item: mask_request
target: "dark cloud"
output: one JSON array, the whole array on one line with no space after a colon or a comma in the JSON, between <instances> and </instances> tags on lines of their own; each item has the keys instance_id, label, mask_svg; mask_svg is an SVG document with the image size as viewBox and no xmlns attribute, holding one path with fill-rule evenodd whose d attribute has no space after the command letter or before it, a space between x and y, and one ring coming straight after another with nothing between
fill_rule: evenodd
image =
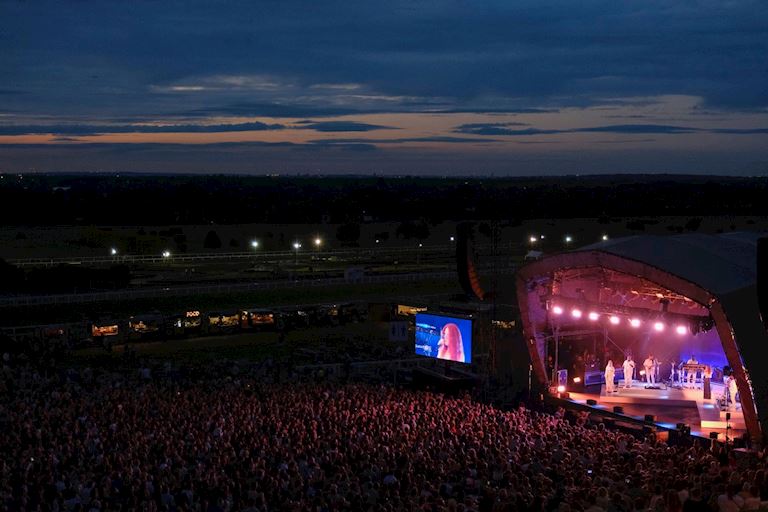
<instances>
[{"instance_id":1,"label":"dark cloud","mask_svg":"<svg viewBox=\"0 0 768 512\"><path fill-rule=\"evenodd\" d=\"M386 129L397 129L392 127L349 121L331 121L323 122L301 121L299 129L309 129L321 132L365 132Z\"/></svg>"},{"instance_id":2,"label":"dark cloud","mask_svg":"<svg viewBox=\"0 0 768 512\"><path fill-rule=\"evenodd\" d=\"M662 134L673 135L677 134L708 133L745 135L762 134L768 133L768 129L763 128L751 129L730 129L696 128L683 126L648 124L630 124L575 128L569 129L539 129L535 128L517 129L504 128L504 124L464 124L455 128L453 132L477 135L518 136L545 135L571 133L604 133L627 134Z\"/></svg>"},{"instance_id":3,"label":"dark cloud","mask_svg":"<svg viewBox=\"0 0 768 512\"><path fill-rule=\"evenodd\" d=\"M430 142L453 143L461 144L472 143L477 144L481 143L498 142L493 139L466 138L445 136L435 136L431 137L394 138L384 139L361 139L350 138L338 139L315 139L308 142L320 145L327 145L350 144L358 143L381 144L397 144L419 142Z\"/></svg>"},{"instance_id":4,"label":"dark cloud","mask_svg":"<svg viewBox=\"0 0 768 512\"><path fill-rule=\"evenodd\" d=\"M24 91L23 108L29 112L69 112L73 105L97 113L107 109L146 114L163 107L178 107L170 111L209 109L214 105L262 104L256 115L290 116L290 110L305 111L317 105L320 112L368 111L374 95L387 96L380 107L426 110L492 112L593 104L635 96L651 97L664 94L683 94L703 97L708 105L741 109L768 107L765 56L768 52L768 4L762 0L714 3L704 0L672 3L654 0L640 4L600 0L576 5L567 0L555 0L544 5L535 0L476 4L395 0L386 6L373 2L326 1L321 9L309 0L270 2L231 1L224 10L217 3L198 0L133 3L131 10L116 2L97 2L83 10L50 0L32 2L4 2L0 31L4 35L0 67L13 81L13 90ZM256 75L269 77L261 82L235 79ZM340 100L317 103L318 96Z\"/></svg>"},{"instance_id":5,"label":"dark cloud","mask_svg":"<svg viewBox=\"0 0 768 512\"><path fill-rule=\"evenodd\" d=\"M178 125L40 125L0 125L0 135L58 134L84 136L89 135L123 133L214 133L277 130L285 129L285 125L277 124L269 124L258 122L250 122L248 123L209 125L194 125L190 124Z\"/></svg>"}]
</instances>

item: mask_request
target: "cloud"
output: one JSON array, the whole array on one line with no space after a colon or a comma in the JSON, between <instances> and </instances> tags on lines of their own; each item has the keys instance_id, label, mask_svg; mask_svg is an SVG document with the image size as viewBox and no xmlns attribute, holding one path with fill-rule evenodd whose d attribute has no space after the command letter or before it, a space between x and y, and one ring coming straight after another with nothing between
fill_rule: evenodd
<instances>
[{"instance_id":1,"label":"cloud","mask_svg":"<svg viewBox=\"0 0 768 512\"><path fill-rule=\"evenodd\" d=\"M764 128L738 129L698 128L683 126L651 124L628 124L573 128L569 129L540 129L536 128L516 129L505 128L505 123L490 124L464 124L456 127L453 131L457 133L462 133L478 135L517 136L545 135L571 133L603 133L626 134L661 134L668 135L702 133L745 135L764 134L768 133L768 129ZM650 139L644 139L644 143Z\"/></svg>"},{"instance_id":2,"label":"cloud","mask_svg":"<svg viewBox=\"0 0 768 512\"><path fill-rule=\"evenodd\" d=\"M281 130L286 127L281 124L269 124L258 122L248 122L250 123L203 125L205 124L153 125L148 124L136 125L8 125L0 126L0 135L18 135L49 134L72 135L82 136L102 134L129 133L217 133L274 130Z\"/></svg>"},{"instance_id":3,"label":"cloud","mask_svg":"<svg viewBox=\"0 0 768 512\"><path fill-rule=\"evenodd\" d=\"M363 132L386 129L398 129L392 127L365 123L348 121L338 121L316 122L304 120L296 124L302 125L297 127L299 129L309 129L321 132Z\"/></svg>"},{"instance_id":4,"label":"cloud","mask_svg":"<svg viewBox=\"0 0 768 512\"><path fill-rule=\"evenodd\" d=\"M433 136L431 137L420 137L400 138L378 139L347 138L339 139L321 139L309 140L310 143L322 145L350 144L359 143L382 144L398 144L418 142L432 142L447 143L464 144L469 143L480 144L492 142L498 142L493 139L466 138L446 136Z\"/></svg>"}]
</instances>

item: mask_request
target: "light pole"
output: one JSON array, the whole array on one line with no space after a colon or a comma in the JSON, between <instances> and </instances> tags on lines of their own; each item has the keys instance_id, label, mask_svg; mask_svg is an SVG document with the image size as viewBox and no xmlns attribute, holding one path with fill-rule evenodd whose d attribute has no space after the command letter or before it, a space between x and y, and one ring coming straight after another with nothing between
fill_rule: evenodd
<instances>
[{"instance_id":1,"label":"light pole","mask_svg":"<svg viewBox=\"0 0 768 512\"><path fill-rule=\"evenodd\" d=\"M295 251L295 266L297 266L298 262L298 254L299 250L301 247L302 246L300 242L297 241L293 243L293 247Z\"/></svg>"}]
</instances>

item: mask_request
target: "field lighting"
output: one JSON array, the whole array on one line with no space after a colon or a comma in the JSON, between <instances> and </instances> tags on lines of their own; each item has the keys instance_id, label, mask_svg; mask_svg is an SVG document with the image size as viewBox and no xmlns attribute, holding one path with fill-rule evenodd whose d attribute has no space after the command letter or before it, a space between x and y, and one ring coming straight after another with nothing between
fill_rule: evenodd
<instances>
[{"instance_id":1,"label":"field lighting","mask_svg":"<svg viewBox=\"0 0 768 512\"><path fill-rule=\"evenodd\" d=\"M114 247L110 249L110 253L112 256L116 256L118 254L118 250Z\"/></svg>"},{"instance_id":2,"label":"field lighting","mask_svg":"<svg viewBox=\"0 0 768 512\"><path fill-rule=\"evenodd\" d=\"M582 317L582 311L578 309L573 309L571 312L572 317L578 319Z\"/></svg>"},{"instance_id":3,"label":"field lighting","mask_svg":"<svg viewBox=\"0 0 768 512\"><path fill-rule=\"evenodd\" d=\"M171 254L171 252L167 250L166 250L162 252L162 257L165 258L170 258Z\"/></svg>"},{"instance_id":4,"label":"field lighting","mask_svg":"<svg viewBox=\"0 0 768 512\"><path fill-rule=\"evenodd\" d=\"M257 240L252 240L250 243L251 247L255 249L259 247L259 241Z\"/></svg>"},{"instance_id":5,"label":"field lighting","mask_svg":"<svg viewBox=\"0 0 768 512\"><path fill-rule=\"evenodd\" d=\"M317 248L319 248L322 244L322 239L318 238L315 238L314 243Z\"/></svg>"}]
</instances>

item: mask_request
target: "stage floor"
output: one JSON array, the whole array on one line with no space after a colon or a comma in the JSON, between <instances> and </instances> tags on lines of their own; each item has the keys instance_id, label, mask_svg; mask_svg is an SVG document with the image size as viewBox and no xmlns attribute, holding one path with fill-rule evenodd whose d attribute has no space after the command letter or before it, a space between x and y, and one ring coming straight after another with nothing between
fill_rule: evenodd
<instances>
[{"instance_id":1,"label":"stage floor","mask_svg":"<svg viewBox=\"0 0 768 512\"><path fill-rule=\"evenodd\" d=\"M711 399L704 399L702 389L682 389L678 387L669 387L664 384L657 384L658 389L647 388L644 382L634 381L631 388L616 388L618 392L606 394L604 383L599 390L595 385L580 393L569 393L572 402L599 410L612 411L614 406L620 406L624 409L622 415L637 420L643 420L646 415L655 415L655 425L665 428L675 428L678 423L689 424L693 435L708 437L710 432L718 432L721 441L725 438L726 428L730 425L729 437L733 438L741 435L746 429L740 405L728 411L721 411L715 399L723 395L724 385L713 383L711 389ZM596 405L587 404L588 398L597 401ZM731 412L730 420L726 420L726 412Z\"/></svg>"}]
</instances>

